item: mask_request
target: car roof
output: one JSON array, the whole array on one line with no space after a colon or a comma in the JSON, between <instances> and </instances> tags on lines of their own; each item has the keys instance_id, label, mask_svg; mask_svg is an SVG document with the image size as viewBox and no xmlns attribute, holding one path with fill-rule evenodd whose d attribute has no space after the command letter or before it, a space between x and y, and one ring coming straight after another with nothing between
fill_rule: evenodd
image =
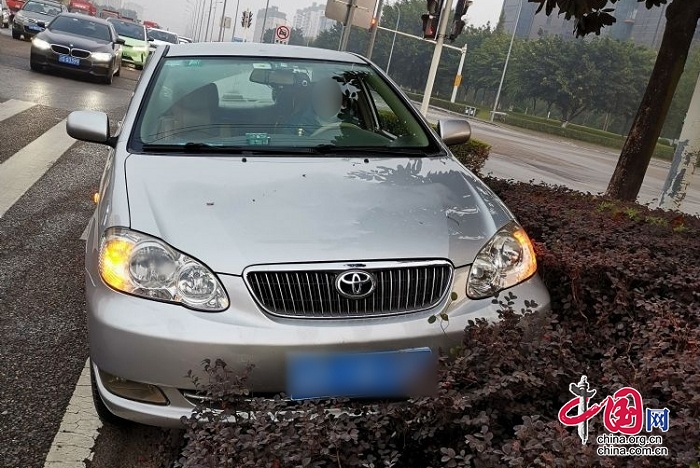
<instances>
[{"instance_id":1,"label":"car roof","mask_svg":"<svg viewBox=\"0 0 700 468\"><path fill-rule=\"evenodd\" d=\"M87 16L83 14L79 13L74 13L64 12L57 16L63 17L76 18L84 21L88 21L109 26L109 27L113 27L110 22L100 18L92 16Z\"/></svg>"},{"instance_id":2,"label":"car roof","mask_svg":"<svg viewBox=\"0 0 700 468\"><path fill-rule=\"evenodd\" d=\"M60 1L54 0L27 0L23 3L26 4L30 2L34 3L38 3L47 4L53 6L63 6L63 5Z\"/></svg>"},{"instance_id":3,"label":"car roof","mask_svg":"<svg viewBox=\"0 0 700 468\"><path fill-rule=\"evenodd\" d=\"M171 34L177 36L177 34L171 31L166 30L157 28L146 28L150 31L156 31Z\"/></svg>"},{"instance_id":4,"label":"car roof","mask_svg":"<svg viewBox=\"0 0 700 468\"><path fill-rule=\"evenodd\" d=\"M123 18L110 17L105 19L105 20L109 22L118 21L124 23L135 24L140 26L144 26L142 24L132 20Z\"/></svg>"},{"instance_id":5,"label":"car roof","mask_svg":"<svg viewBox=\"0 0 700 468\"><path fill-rule=\"evenodd\" d=\"M188 44L174 44L170 46L166 55L171 57L210 56L220 56L224 55L279 58L319 60L360 63L367 63L362 58L354 54L332 50L309 47L272 44L252 43L226 43L222 42L214 43L203 42Z\"/></svg>"}]
</instances>

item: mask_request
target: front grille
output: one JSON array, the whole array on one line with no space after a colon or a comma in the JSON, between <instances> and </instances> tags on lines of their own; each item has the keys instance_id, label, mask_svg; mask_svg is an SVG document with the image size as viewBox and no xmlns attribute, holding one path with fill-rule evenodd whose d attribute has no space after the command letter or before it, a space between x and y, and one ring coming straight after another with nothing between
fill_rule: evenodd
<instances>
[{"instance_id":1,"label":"front grille","mask_svg":"<svg viewBox=\"0 0 700 468\"><path fill-rule=\"evenodd\" d=\"M313 266L308 269L289 269L260 268L246 273L246 281L251 292L257 303L268 313L279 316L293 318L358 318L387 316L421 311L434 307L443 299L450 287L452 278L452 266L446 261L433 261L431 262L399 262L374 266L368 264L360 268L356 265L324 269ZM376 288L371 294L360 299L350 299L340 294L336 287L336 278L345 271L356 269L372 273L376 279Z\"/></svg>"},{"instance_id":2,"label":"front grille","mask_svg":"<svg viewBox=\"0 0 700 468\"><path fill-rule=\"evenodd\" d=\"M51 47L54 52L60 54L65 55L69 55L71 50L67 47L59 45L52 45Z\"/></svg>"},{"instance_id":3,"label":"front grille","mask_svg":"<svg viewBox=\"0 0 700 468\"><path fill-rule=\"evenodd\" d=\"M70 54L74 57L79 58L88 58L91 54L91 52L86 50L78 49L72 49Z\"/></svg>"}]
</instances>

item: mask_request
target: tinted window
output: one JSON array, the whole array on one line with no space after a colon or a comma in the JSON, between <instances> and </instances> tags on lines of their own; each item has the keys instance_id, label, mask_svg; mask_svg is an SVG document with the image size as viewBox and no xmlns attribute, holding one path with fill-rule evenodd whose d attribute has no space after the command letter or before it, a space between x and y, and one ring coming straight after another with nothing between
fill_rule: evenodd
<instances>
[{"instance_id":1,"label":"tinted window","mask_svg":"<svg viewBox=\"0 0 700 468\"><path fill-rule=\"evenodd\" d=\"M176 44L178 43L178 37L176 34L165 32L167 31L153 30L153 29L148 31L148 37L153 39L171 43Z\"/></svg>"},{"instance_id":2,"label":"tinted window","mask_svg":"<svg viewBox=\"0 0 700 468\"><path fill-rule=\"evenodd\" d=\"M39 2L28 2L24 4L22 9L27 12L31 12L38 13L51 16L55 16L61 13L64 7L56 4L50 4Z\"/></svg>"},{"instance_id":3,"label":"tinted window","mask_svg":"<svg viewBox=\"0 0 700 468\"><path fill-rule=\"evenodd\" d=\"M145 28L141 25L135 23L110 19L109 21L111 22L119 36L145 41L146 37Z\"/></svg>"},{"instance_id":4,"label":"tinted window","mask_svg":"<svg viewBox=\"0 0 700 468\"><path fill-rule=\"evenodd\" d=\"M107 25L88 20L81 18L76 18L65 16L59 16L49 26L50 30L88 37L98 40L109 42L112 40L109 27Z\"/></svg>"},{"instance_id":5,"label":"tinted window","mask_svg":"<svg viewBox=\"0 0 700 468\"><path fill-rule=\"evenodd\" d=\"M173 58L165 58L158 70L150 93L145 99L131 139L132 144L138 151L144 144L179 145L202 143L212 146L261 146L306 148L357 147L427 148L434 142L410 109L391 86L367 64L242 57Z\"/></svg>"}]
</instances>

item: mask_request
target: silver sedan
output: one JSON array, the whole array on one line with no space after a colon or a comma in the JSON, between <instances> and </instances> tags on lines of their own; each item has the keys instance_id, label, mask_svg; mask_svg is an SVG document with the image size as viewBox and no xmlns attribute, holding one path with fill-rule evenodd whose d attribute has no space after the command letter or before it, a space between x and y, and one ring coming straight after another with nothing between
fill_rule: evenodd
<instances>
[{"instance_id":1,"label":"silver sedan","mask_svg":"<svg viewBox=\"0 0 700 468\"><path fill-rule=\"evenodd\" d=\"M199 372L204 358L222 358L234 372L253 364L249 385L254 397L283 393L292 399L334 397L403 397L429 391L432 367L439 352L461 342L468 320L498 318L493 296L507 290L517 295L516 311L529 299L541 310L549 308L549 296L538 275L534 250L526 233L494 193L454 158L447 147L468 141L471 129L464 120L441 121L435 132L388 77L367 60L354 54L300 47L252 44L187 44L158 48L145 69L118 133L112 136L106 114L78 111L68 117L68 133L77 139L105 144L112 147L101 182L98 207L89 227L85 266L90 350L96 408L104 420L127 420L172 427L191 412L198 396L187 371ZM428 319L446 314L450 321Z\"/></svg>"}]
</instances>

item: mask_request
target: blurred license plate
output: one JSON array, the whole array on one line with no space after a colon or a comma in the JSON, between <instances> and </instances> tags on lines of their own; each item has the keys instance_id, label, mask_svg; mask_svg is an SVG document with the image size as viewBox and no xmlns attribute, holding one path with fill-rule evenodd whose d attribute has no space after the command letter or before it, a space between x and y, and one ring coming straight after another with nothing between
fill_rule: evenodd
<instances>
[{"instance_id":1,"label":"blurred license plate","mask_svg":"<svg viewBox=\"0 0 700 468\"><path fill-rule=\"evenodd\" d=\"M59 63L62 63L74 66L79 66L80 64L80 59L78 58L67 55L59 55L58 59Z\"/></svg>"},{"instance_id":2,"label":"blurred license plate","mask_svg":"<svg viewBox=\"0 0 700 468\"><path fill-rule=\"evenodd\" d=\"M366 353L290 353L287 358L287 393L293 400L328 397L373 397L378 398L401 397L422 395L432 392L435 387L435 366L436 360L429 347L397 351Z\"/></svg>"}]
</instances>

